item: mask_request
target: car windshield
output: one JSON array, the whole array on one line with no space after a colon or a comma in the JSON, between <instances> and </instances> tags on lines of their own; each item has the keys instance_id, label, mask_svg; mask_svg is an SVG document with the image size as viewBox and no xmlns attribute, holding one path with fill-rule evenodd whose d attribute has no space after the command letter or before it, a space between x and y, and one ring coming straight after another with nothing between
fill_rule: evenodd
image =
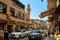
<instances>
[{"instance_id":1,"label":"car windshield","mask_svg":"<svg viewBox=\"0 0 60 40\"><path fill-rule=\"evenodd\" d=\"M41 34L45 34L45 32L41 32Z\"/></svg>"},{"instance_id":2,"label":"car windshield","mask_svg":"<svg viewBox=\"0 0 60 40\"><path fill-rule=\"evenodd\" d=\"M38 30L34 30L33 33L40 33L40 31Z\"/></svg>"},{"instance_id":3,"label":"car windshield","mask_svg":"<svg viewBox=\"0 0 60 40\"><path fill-rule=\"evenodd\" d=\"M20 32L26 32L26 30L25 29L21 29Z\"/></svg>"}]
</instances>

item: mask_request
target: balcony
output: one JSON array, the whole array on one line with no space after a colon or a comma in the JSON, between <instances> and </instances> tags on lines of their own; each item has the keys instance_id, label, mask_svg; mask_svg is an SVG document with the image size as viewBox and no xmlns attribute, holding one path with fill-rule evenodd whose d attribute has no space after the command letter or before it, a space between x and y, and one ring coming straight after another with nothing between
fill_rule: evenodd
<instances>
[{"instance_id":1,"label":"balcony","mask_svg":"<svg viewBox=\"0 0 60 40\"><path fill-rule=\"evenodd\" d=\"M25 20L23 20L13 16L10 16L10 20L17 22L24 22L25 24Z\"/></svg>"},{"instance_id":2,"label":"balcony","mask_svg":"<svg viewBox=\"0 0 60 40\"><path fill-rule=\"evenodd\" d=\"M20 7L24 9L25 9L25 5L23 5L20 1L16 0L10 0L12 1Z\"/></svg>"}]
</instances>

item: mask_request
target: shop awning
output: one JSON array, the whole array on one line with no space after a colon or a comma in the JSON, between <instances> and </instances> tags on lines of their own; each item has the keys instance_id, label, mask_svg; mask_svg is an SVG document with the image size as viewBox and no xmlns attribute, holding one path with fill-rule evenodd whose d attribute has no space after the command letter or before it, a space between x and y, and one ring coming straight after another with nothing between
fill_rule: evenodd
<instances>
[{"instance_id":1,"label":"shop awning","mask_svg":"<svg viewBox=\"0 0 60 40\"><path fill-rule=\"evenodd\" d=\"M55 12L56 8L52 8L54 9L48 9L47 11L40 13L42 14L38 16L41 18L42 18L49 15L53 14Z\"/></svg>"}]
</instances>

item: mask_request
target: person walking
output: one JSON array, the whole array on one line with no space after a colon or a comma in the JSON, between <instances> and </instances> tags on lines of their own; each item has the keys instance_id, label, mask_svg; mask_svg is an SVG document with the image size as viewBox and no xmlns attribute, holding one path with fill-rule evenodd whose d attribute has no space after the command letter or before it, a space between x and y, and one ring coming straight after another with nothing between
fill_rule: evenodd
<instances>
[{"instance_id":1,"label":"person walking","mask_svg":"<svg viewBox=\"0 0 60 40\"><path fill-rule=\"evenodd\" d=\"M50 31L48 31L48 37L50 37Z\"/></svg>"},{"instance_id":2,"label":"person walking","mask_svg":"<svg viewBox=\"0 0 60 40\"><path fill-rule=\"evenodd\" d=\"M4 31L2 30L2 26L0 26L0 40L4 40Z\"/></svg>"}]
</instances>

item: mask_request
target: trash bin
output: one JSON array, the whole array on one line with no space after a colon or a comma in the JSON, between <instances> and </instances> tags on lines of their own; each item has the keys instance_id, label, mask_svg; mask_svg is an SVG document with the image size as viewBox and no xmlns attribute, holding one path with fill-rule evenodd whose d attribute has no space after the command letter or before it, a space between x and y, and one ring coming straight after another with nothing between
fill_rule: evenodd
<instances>
[{"instance_id":1,"label":"trash bin","mask_svg":"<svg viewBox=\"0 0 60 40\"><path fill-rule=\"evenodd\" d=\"M8 40L8 32L4 32L4 40Z\"/></svg>"}]
</instances>

